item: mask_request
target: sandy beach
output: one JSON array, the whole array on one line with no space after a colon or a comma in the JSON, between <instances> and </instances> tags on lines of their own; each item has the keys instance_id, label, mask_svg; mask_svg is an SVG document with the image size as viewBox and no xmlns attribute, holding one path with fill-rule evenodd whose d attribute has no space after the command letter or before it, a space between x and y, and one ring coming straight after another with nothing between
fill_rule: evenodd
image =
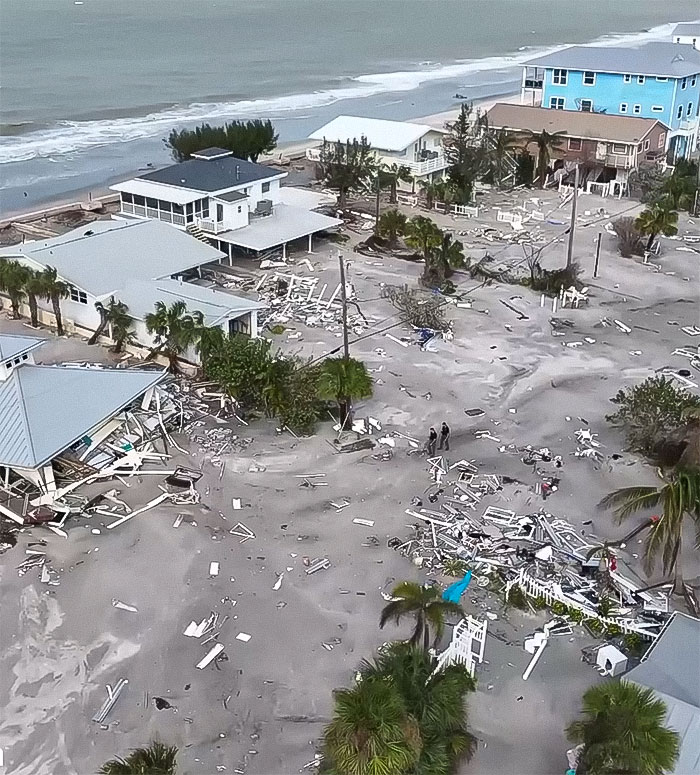
<instances>
[{"instance_id":1,"label":"sandy beach","mask_svg":"<svg viewBox=\"0 0 700 775\"><path fill-rule=\"evenodd\" d=\"M333 454L331 425L323 423L311 439L276 433L273 422L259 420L246 427L234 423L235 434L251 443L225 458L224 474L194 438L178 437L185 455L174 450L169 462L202 469L198 506L160 506L111 531L106 517L72 517L65 540L42 528L24 528L0 559L0 593L3 601L0 634L0 742L8 775L89 775L106 759L156 737L178 746L181 771L201 775L218 772L272 775L305 772L332 711L332 688L349 685L359 662L387 640L408 635L408 627L378 629L382 595L396 580L429 578L386 544L393 536L406 536L412 519L404 511L428 484L428 465L399 442L392 460L374 460L369 452ZM411 333L399 325L389 333L410 342L406 349L382 334L351 344L352 354L373 369L375 395L355 408L357 415L379 418L385 432L398 431L421 438L444 419L453 429L449 460L474 459L480 471L509 477L515 482L484 502L528 514L543 506L531 468L498 446L548 446L564 460L559 488L545 508L599 539L618 537L621 529L595 504L614 487L658 482L654 469L624 450L622 436L605 423L611 395L664 367L688 367L673 349L694 344L679 327L697 323L698 254L679 250L683 243L663 237L661 257L650 265L619 257L612 237L603 231L600 277L593 279L594 240L605 222L595 211L635 214L638 204L581 195L575 253L590 291L590 304L553 315L529 289L495 283L485 286L462 275L455 279L473 307L449 309L456 336L433 352L419 350ZM476 587L462 600L468 614L493 614L477 691L469 700L471 726L479 741L477 755L462 771L466 775L558 775L566 769L564 727L578 712L581 693L600 676L580 660L580 649L592 642L581 628L549 645L527 683L521 677L530 659L522 641L547 619L547 613L527 614L506 608L495 595ZM554 240L543 261L549 268L565 261L565 210L556 192L524 191L514 194L486 193L478 221L435 215L439 224L460 232L467 254L479 258L487 249L504 261L522 261L518 244L483 244L472 229L496 224L496 209L539 199L550 220L537 226L543 239ZM360 235L352 233L345 251L361 310L382 320L394 313L378 291L382 283L415 283L421 267L392 258L367 257L351 252ZM207 617L212 610L228 618L220 633L227 660L196 671L194 667L208 647L182 634L189 621ZM282 349L317 358L339 345L338 333L292 324L275 340ZM42 360L110 361L105 349L46 333L52 343L40 351ZM104 484L136 508L158 494L159 477L134 477ZM43 585L36 570L19 577L15 568L37 540L60 584ZM299 261L293 271L337 283L336 248L326 245L311 257L313 272ZM574 432L583 425L599 435L603 462L576 458ZM129 679L128 688L102 727L90 720L119 678ZM303 558L328 557L331 567L308 576ZM323 472L325 487L303 487L299 475ZM244 543L228 530L241 520L256 536ZM687 579L698 577L698 559L690 550L684 560ZM634 572L642 576L636 543L624 553ZM552 336L552 317L571 322L564 338ZM0 331L27 331L2 313ZM610 315L627 324L630 334L600 322ZM482 428L491 429L501 443L474 436ZM113 608L113 598L138 608L136 613ZM681 215L680 234L697 228ZM340 512L330 504L343 497L351 503ZM480 406L485 416L473 419L464 412ZM211 561L220 562L220 575L209 578ZM372 528L353 523L354 517L374 520ZM523 310L520 319L501 300ZM172 706L157 710L157 696Z\"/></svg>"}]
</instances>

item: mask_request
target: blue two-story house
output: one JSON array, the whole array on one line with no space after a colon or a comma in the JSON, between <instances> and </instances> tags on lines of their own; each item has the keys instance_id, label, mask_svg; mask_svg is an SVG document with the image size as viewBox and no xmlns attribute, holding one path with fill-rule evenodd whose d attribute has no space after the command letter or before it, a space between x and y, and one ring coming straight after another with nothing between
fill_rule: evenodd
<instances>
[{"instance_id":1,"label":"blue two-story house","mask_svg":"<svg viewBox=\"0 0 700 775\"><path fill-rule=\"evenodd\" d=\"M700 52L691 45L668 42L653 42L637 48L573 46L529 61L524 66L522 89L522 102L551 109L595 112L657 119L670 128L667 148L671 159L689 156L697 146L700 108Z\"/></svg>"}]
</instances>

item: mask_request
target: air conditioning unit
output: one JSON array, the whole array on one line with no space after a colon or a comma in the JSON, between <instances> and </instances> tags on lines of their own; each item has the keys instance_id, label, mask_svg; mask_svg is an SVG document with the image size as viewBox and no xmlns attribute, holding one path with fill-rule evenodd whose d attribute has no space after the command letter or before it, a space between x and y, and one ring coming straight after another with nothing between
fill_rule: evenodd
<instances>
[{"instance_id":1,"label":"air conditioning unit","mask_svg":"<svg viewBox=\"0 0 700 775\"><path fill-rule=\"evenodd\" d=\"M268 199L258 200L254 212L255 215L262 216L271 215L273 210L273 204L272 200Z\"/></svg>"}]
</instances>

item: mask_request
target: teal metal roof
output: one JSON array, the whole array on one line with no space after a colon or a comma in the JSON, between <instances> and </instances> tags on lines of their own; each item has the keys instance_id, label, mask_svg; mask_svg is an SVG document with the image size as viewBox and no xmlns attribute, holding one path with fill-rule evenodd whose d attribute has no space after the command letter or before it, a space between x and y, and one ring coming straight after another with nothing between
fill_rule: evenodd
<instances>
[{"instance_id":1,"label":"teal metal roof","mask_svg":"<svg viewBox=\"0 0 700 775\"><path fill-rule=\"evenodd\" d=\"M0 466L38 469L79 440L91 430L121 411L164 377L165 371L128 370L23 364L15 369L7 380L0 384Z\"/></svg>"}]
</instances>

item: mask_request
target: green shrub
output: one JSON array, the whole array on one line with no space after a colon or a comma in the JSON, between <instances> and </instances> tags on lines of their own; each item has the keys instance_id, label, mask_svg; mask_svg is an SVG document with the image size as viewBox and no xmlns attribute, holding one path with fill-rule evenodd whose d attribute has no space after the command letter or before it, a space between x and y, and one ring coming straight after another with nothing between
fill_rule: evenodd
<instances>
[{"instance_id":1,"label":"green shrub","mask_svg":"<svg viewBox=\"0 0 700 775\"><path fill-rule=\"evenodd\" d=\"M466 562L460 559L451 557L446 559L443 564L443 570L446 575L454 577L463 577L468 568Z\"/></svg>"},{"instance_id":2,"label":"green shrub","mask_svg":"<svg viewBox=\"0 0 700 775\"><path fill-rule=\"evenodd\" d=\"M547 603L546 599L542 596L538 596L532 601L533 607L537 610L543 610L547 607Z\"/></svg>"},{"instance_id":3,"label":"green shrub","mask_svg":"<svg viewBox=\"0 0 700 775\"><path fill-rule=\"evenodd\" d=\"M507 594L506 602L515 607L521 610L528 610L527 598L522 588L517 585L514 585Z\"/></svg>"},{"instance_id":4,"label":"green shrub","mask_svg":"<svg viewBox=\"0 0 700 775\"><path fill-rule=\"evenodd\" d=\"M551 606L552 613L561 616L566 615L570 612L568 606L562 602L558 601L554 601Z\"/></svg>"},{"instance_id":5,"label":"green shrub","mask_svg":"<svg viewBox=\"0 0 700 775\"><path fill-rule=\"evenodd\" d=\"M625 648L631 656L638 656L642 654L645 648L645 642L641 635L633 632L625 634L623 638L623 643Z\"/></svg>"}]
</instances>

